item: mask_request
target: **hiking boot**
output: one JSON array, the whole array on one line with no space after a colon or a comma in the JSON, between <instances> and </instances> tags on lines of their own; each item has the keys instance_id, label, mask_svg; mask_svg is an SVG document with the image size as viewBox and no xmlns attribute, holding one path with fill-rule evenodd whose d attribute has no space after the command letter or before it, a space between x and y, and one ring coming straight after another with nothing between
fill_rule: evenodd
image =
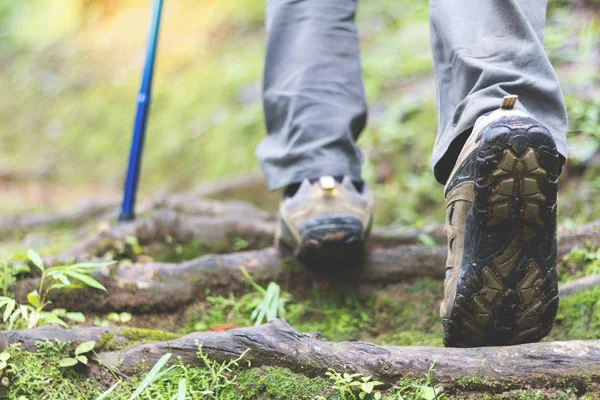
<instances>
[{"instance_id":1,"label":"hiking boot","mask_svg":"<svg viewBox=\"0 0 600 400\"><path fill-rule=\"evenodd\" d=\"M551 331L558 307L558 296L556 262L557 246L556 234L557 186L560 169L559 155L550 132L541 124L523 112L514 109L518 96L507 96L498 110L479 118L460 155L445 189L447 213L448 255L446 266L445 297L440 308L445 346L466 347L489 345L509 345L538 341Z\"/></svg>"},{"instance_id":2,"label":"hiking boot","mask_svg":"<svg viewBox=\"0 0 600 400\"><path fill-rule=\"evenodd\" d=\"M324 176L316 180L305 179L293 193L288 193L280 204L279 213L280 220L276 236L276 244L280 249L290 252L308 266L324 270L334 270L358 265L362 259L366 239L370 231L373 203L371 195L364 183L354 183L347 177L338 180L330 176Z\"/></svg>"}]
</instances>

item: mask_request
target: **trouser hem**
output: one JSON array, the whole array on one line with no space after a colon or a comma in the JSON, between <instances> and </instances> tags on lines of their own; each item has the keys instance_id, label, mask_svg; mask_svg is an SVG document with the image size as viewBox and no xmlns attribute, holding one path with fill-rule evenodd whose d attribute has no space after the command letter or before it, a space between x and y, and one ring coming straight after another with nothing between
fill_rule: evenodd
<instances>
[{"instance_id":1,"label":"trouser hem","mask_svg":"<svg viewBox=\"0 0 600 400\"><path fill-rule=\"evenodd\" d=\"M357 165L353 165L343 162L327 161L329 162L320 162L304 163L283 168L262 167L269 190L276 190L291 184L301 182L305 179L314 177L318 177L326 175L337 176L347 176L356 181L361 179L361 167Z\"/></svg>"}]
</instances>

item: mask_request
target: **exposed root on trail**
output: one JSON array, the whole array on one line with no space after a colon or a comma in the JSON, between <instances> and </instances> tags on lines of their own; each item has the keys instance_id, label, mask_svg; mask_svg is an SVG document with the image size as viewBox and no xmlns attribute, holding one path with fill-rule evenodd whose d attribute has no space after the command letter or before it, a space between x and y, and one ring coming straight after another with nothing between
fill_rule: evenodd
<instances>
[{"instance_id":1,"label":"exposed root on trail","mask_svg":"<svg viewBox=\"0 0 600 400\"><path fill-rule=\"evenodd\" d=\"M116 245L120 245L129 237L135 237L140 245L164 244L167 239L182 244L193 242L201 244L205 249L215 253L230 252L236 250L232 244L239 237L246 242L246 250L262 249L273 242L276 226L276 215L241 201L231 201L225 202L192 197L188 195L172 195L157 201L137 220L129 223L109 225L105 223L99 231L86 234L72 247L55 257L47 259L48 265L86 260L102 256ZM374 229L369 240L369 250L374 251L408 245L422 244L424 236L442 245L446 240L445 228L439 225L417 228L390 227ZM559 258L576 246L583 246L587 243L593 246L600 246L600 221L596 221L574 229L559 231ZM438 265L443 265L445 256L438 258ZM438 250L429 250L437 254Z\"/></svg>"},{"instance_id":2,"label":"exposed root on trail","mask_svg":"<svg viewBox=\"0 0 600 400\"><path fill-rule=\"evenodd\" d=\"M165 353L173 353L173 360L180 357L185 364L202 366L202 360L197 357L198 348L211 359L221 361L236 359L243 355L252 367L265 366L285 367L308 376L323 376L329 368L339 372L360 373L390 385L396 384L401 378L421 379L435 361L435 383L444 385L447 390L505 391L517 388L575 388L580 392L585 392L598 382L600 369L600 341L576 341L526 344L517 346L463 349L449 348L380 346L359 342L332 343L322 340L318 333L307 334L299 332L281 319L260 326L235 329L222 332L196 332L178 339L137 345L122 350L99 352L99 358L110 367L126 374L136 370L142 363L150 367ZM0 332L0 348L16 343L26 350L35 351L35 342L50 340L70 341L75 346L85 340L98 340L111 334L126 345L127 339L120 328L81 328L68 330L53 325L26 331ZM100 344L98 351L104 350Z\"/></svg>"},{"instance_id":3,"label":"exposed root on trail","mask_svg":"<svg viewBox=\"0 0 600 400\"><path fill-rule=\"evenodd\" d=\"M107 334L117 343L125 345L128 341L127 337L121 336L122 328L114 327L101 328L97 327L87 327L71 329L67 330L57 325L45 325L33 329L27 330L0 331L0 350L11 345L18 345L22 350L33 351L37 350L36 343L47 341L69 342L75 347L79 344L88 341L100 342L103 336Z\"/></svg>"},{"instance_id":4,"label":"exposed root on trail","mask_svg":"<svg viewBox=\"0 0 600 400\"><path fill-rule=\"evenodd\" d=\"M185 305L204 298L207 288L213 293L242 293L249 283L240 270L244 267L259 284L265 285L272 281L277 282L292 292L311 290L313 282L328 281L334 284L347 285L350 289L366 285L379 286L426 277L442 278L444 272L439 261L445 257L445 247L427 248L412 245L371 252L361 267L329 276L308 270L292 259L281 254L278 250L271 248L260 250L218 255L209 255L177 264L155 263L119 264L103 268L93 275L107 288L107 292L86 288L53 291L50 296L53 307L60 307L75 311L126 311L134 313L175 310ZM17 301L25 301L27 294L38 285L38 278L30 278L18 282L13 288Z\"/></svg>"},{"instance_id":5,"label":"exposed root on trail","mask_svg":"<svg viewBox=\"0 0 600 400\"><path fill-rule=\"evenodd\" d=\"M244 209L246 205L226 204L207 201L198 201L197 206L211 212L210 216L198 215L190 215L167 210L156 210L150 217L137 220L129 223L119 224L83 239L71 248L55 257L49 258L48 263L53 264L85 260L104 255L108 251L115 247L116 242L124 242L129 237L135 237L142 246L156 242L163 243L169 238L176 243L189 243L193 241L200 242L214 252L233 251L232 245L236 237L244 237L251 248L257 248L264 247L272 242L274 233L274 224L266 220L243 217L239 214L224 212L229 209Z\"/></svg>"},{"instance_id":6,"label":"exposed root on trail","mask_svg":"<svg viewBox=\"0 0 600 400\"><path fill-rule=\"evenodd\" d=\"M136 313L176 310L192 302L203 299L208 288L213 293L243 293L249 283L240 270L244 267L259 284L266 285L273 280L295 294L312 290L315 283L325 281L354 290L359 287L379 287L426 277L442 280L446 251L445 247L428 248L415 245L404 245L370 252L361 266L354 269L347 269L341 273L324 274L309 270L293 259L282 254L274 248L217 255L208 255L180 263L149 263L119 264L103 268L93 275L107 288L107 293L88 288L55 291L51 295L52 306L81 311L125 311ZM566 295L574 291L600 285L600 277L589 277L560 286L561 295ZM17 282L13 288L17 301L26 302L26 295L38 285L38 278L29 278Z\"/></svg>"},{"instance_id":7,"label":"exposed root on trail","mask_svg":"<svg viewBox=\"0 0 600 400\"><path fill-rule=\"evenodd\" d=\"M36 215L32 216L27 214L0 218L0 238L42 228L49 225L57 224L73 226L80 226L92 220L101 221L117 218L120 203L113 201L104 201L85 204L72 210L52 214ZM264 179L260 172L254 172L203 184L185 193L167 196L163 196L148 206L140 205L137 211L141 213L167 205L168 208L172 202L174 207L180 206L184 208L202 198L217 197L224 197L256 188L264 188Z\"/></svg>"},{"instance_id":8,"label":"exposed root on trail","mask_svg":"<svg viewBox=\"0 0 600 400\"><path fill-rule=\"evenodd\" d=\"M95 277L108 289L106 293L87 288L54 292L51 298L54 307L85 311L127 311L137 313L174 310L203 298L207 289L214 293L242 293L247 286L247 281L241 272L242 266L261 284L267 284L271 281L277 282L290 291L311 290L313 282L327 281L336 284L359 286L380 286L427 277L442 279L446 257L446 246L426 247L413 244L424 234L438 238L444 231L439 226L409 231L382 230L374 233L371 248L361 266L353 269L348 266L341 266L342 273L322 274L308 270L291 258L272 248L264 248L272 242L275 228L274 215L242 202L222 202L198 199L193 202L186 198L173 197L157 203L148 217L126 224L120 224L85 239L69 250L48 261L48 265L100 257L130 236L136 237L140 244L165 243L166 237L177 243L201 242L209 250L216 253L231 252L230 254L212 254L179 263L149 262L147 257L131 264L121 263L96 272ZM560 232L559 237L559 258L575 246L600 245L600 221L579 228ZM38 282L35 277L16 282L14 289L17 299L24 302L28 293L33 290ZM235 252L234 240L242 237L247 248L260 250ZM573 283L564 286L562 294L570 293L577 284ZM589 278L585 288L600 283L600 279Z\"/></svg>"},{"instance_id":9,"label":"exposed root on trail","mask_svg":"<svg viewBox=\"0 0 600 400\"><path fill-rule=\"evenodd\" d=\"M168 242L184 245L192 242L200 245L203 253L215 253L179 263L154 262L148 255L132 253L119 253L119 258L130 258L134 263L122 263L96 271L95 276L107 289L106 293L88 288L56 291L51 295L52 306L84 311L126 311L136 313L175 310L204 297L207 289L214 293L242 293L247 287L247 281L241 272L242 267L249 271L259 284L278 282L287 290L294 292L311 290L315 282L327 281L333 284L377 287L427 277L443 279L446 256L446 246L426 247L423 242L446 243L444 226L434 226L417 229L404 229L386 228L374 230L366 257L359 268L341 266L331 275L308 270L291 258L268 246L272 243L277 222L275 214L258 208L246 202L209 200L203 197L227 195L259 186L260 173L202 186L188 193L166 196L154 202L141 213L138 220L128 223L111 225L105 221L98 230L84 235L73 247L57 256L46 259L47 266L102 258L134 237L141 246L157 245L164 246ZM564 230L559 232L559 258L576 246L600 245L600 220L572 230ZM37 284L37 277L19 280L13 287L18 300L25 303L26 296ZM70 213L71 221L79 218L89 221L90 214L106 216L106 205ZM588 278L582 286L573 282L562 289L564 294L570 293L574 287L589 287L600 283L600 279ZM237 245L238 238L243 246Z\"/></svg>"},{"instance_id":10,"label":"exposed root on trail","mask_svg":"<svg viewBox=\"0 0 600 400\"><path fill-rule=\"evenodd\" d=\"M118 224L85 237L72 247L59 255L48 259L48 264L64 263L91 259L95 257L100 257L113 248L116 242L118 246L129 237L135 237L141 246L155 243L165 243L166 237L177 243L200 243L215 253L235 251L232 246L237 237L246 240L247 249L261 249L273 243L276 228L275 215L241 202L220 202L202 199L191 202L187 199L170 199L156 205L154 210L148 216L129 223ZM418 243L422 235L430 236L435 242L441 243L445 234L444 226L431 226L420 229L409 229L389 228L375 229L371 235L369 245L371 249L379 249Z\"/></svg>"}]
</instances>

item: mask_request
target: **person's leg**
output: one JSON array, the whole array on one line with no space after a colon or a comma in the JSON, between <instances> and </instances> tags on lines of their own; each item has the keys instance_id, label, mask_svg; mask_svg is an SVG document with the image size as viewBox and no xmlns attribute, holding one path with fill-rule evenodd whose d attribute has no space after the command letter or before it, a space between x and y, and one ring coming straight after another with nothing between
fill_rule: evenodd
<instances>
[{"instance_id":1,"label":"person's leg","mask_svg":"<svg viewBox=\"0 0 600 400\"><path fill-rule=\"evenodd\" d=\"M324 175L346 176L355 181L361 179L361 154L355 142L365 125L367 110L364 93L359 55L359 41L354 21L356 0L267 0L266 49L263 89L264 111L268 135L260 144L256 152L270 189L274 190L313 177L317 178Z\"/></svg>"},{"instance_id":2,"label":"person's leg","mask_svg":"<svg viewBox=\"0 0 600 400\"><path fill-rule=\"evenodd\" d=\"M355 142L365 125L367 113L359 55L359 40L354 21L356 0L267 0L266 50L263 89L264 112L268 134L256 151L270 190L286 187L279 209L279 222L275 245L285 252L290 251L308 266L322 270L346 269L360 261L371 223L372 199L361 179L361 154Z\"/></svg>"},{"instance_id":3,"label":"person's leg","mask_svg":"<svg viewBox=\"0 0 600 400\"><path fill-rule=\"evenodd\" d=\"M559 83L542 45L546 13L546 0L430 0L431 39L437 88L436 92L439 128L432 159L436 179L441 183L446 182L468 133L479 116L498 107L502 97L509 94L519 96L517 107L545 125L552 134L560 154L566 158L567 154L566 136L567 128L567 117Z\"/></svg>"},{"instance_id":4,"label":"person's leg","mask_svg":"<svg viewBox=\"0 0 600 400\"><path fill-rule=\"evenodd\" d=\"M542 46L542 35L546 9L546 0L431 0L432 49L434 54L440 129L433 156L434 172L438 181L445 183L446 213L448 248L444 299L440 308L445 344L451 346L508 345L541 340L551 331L558 306L556 229L557 187L561 156L566 157L567 118L559 84Z\"/></svg>"}]
</instances>

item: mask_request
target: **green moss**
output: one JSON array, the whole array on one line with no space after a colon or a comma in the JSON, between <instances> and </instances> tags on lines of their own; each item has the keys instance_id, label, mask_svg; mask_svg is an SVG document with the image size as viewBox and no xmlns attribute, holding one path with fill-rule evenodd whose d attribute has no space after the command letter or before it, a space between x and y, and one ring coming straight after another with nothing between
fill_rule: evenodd
<instances>
[{"instance_id":1,"label":"green moss","mask_svg":"<svg viewBox=\"0 0 600 400\"><path fill-rule=\"evenodd\" d=\"M430 280L421 280L411 285L401 284L371 292L359 293L348 287L317 289L307 298L295 298L287 304L284 319L300 331L307 332L320 332L325 339L334 341L353 340L360 340L389 345L423 345L442 346L438 310L443 283ZM249 317L260 298L259 294L252 292L241 296L215 296L207 295L205 301L190 307L183 332L202 331L221 325L250 326L251 322Z\"/></svg>"},{"instance_id":2,"label":"green moss","mask_svg":"<svg viewBox=\"0 0 600 400\"><path fill-rule=\"evenodd\" d=\"M110 333L104 333L98 341L95 347L97 351L106 350L112 350L116 348L117 347L117 343L115 339L115 335Z\"/></svg>"},{"instance_id":3,"label":"green moss","mask_svg":"<svg viewBox=\"0 0 600 400\"><path fill-rule=\"evenodd\" d=\"M176 263L193 259L218 250L223 250L223 247L217 243L210 244L210 247L197 241L184 244L176 243L154 244L153 245L144 247L143 254L148 255L158 262L172 262Z\"/></svg>"},{"instance_id":4,"label":"green moss","mask_svg":"<svg viewBox=\"0 0 600 400\"><path fill-rule=\"evenodd\" d=\"M338 290L316 291L308 298L286 304L286 313L284 317L289 323L301 331L319 332L327 339L336 341L352 339L358 339L371 319L370 312L375 302L375 296L363 296ZM251 324L249 317L261 298L259 294L252 292L239 297L230 294L228 297L207 295L205 302L195 306L193 311L188 313L184 332L200 331L207 330L217 325L225 325L247 326Z\"/></svg>"},{"instance_id":5,"label":"green moss","mask_svg":"<svg viewBox=\"0 0 600 400\"><path fill-rule=\"evenodd\" d=\"M197 241L193 241L188 243L180 243L174 242L169 238L163 243L153 243L142 248L141 254L149 256L157 262L170 262L177 263L197 258L209 254L221 254L253 249L261 249L271 245L273 243L251 237L246 240L234 234L228 235L226 239L216 240L209 243Z\"/></svg>"},{"instance_id":6,"label":"green moss","mask_svg":"<svg viewBox=\"0 0 600 400\"><path fill-rule=\"evenodd\" d=\"M259 399L282 400L296 399L299 400L312 400L318 395L326 396L327 399L338 399L339 397L332 393L331 386L331 382L324 378L310 378L292 372L286 368L262 367L264 368L253 369L242 371L239 375L239 390L243 399Z\"/></svg>"},{"instance_id":7,"label":"green moss","mask_svg":"<svg viewBox=\"0 0 600 400\"><path fill-rule=\"evenodd\" d=\"M443 283L426 279L418 281L411 285L398 285L378 292L373 314L373 322L369 328L373 337L368 340L378 343L389 345L423 345L442 346L442 329L439 320L439 309L440 295L443 291Z\"/></svg>"},{"instance_id":8,"label":"green moss","mask_svg":"<svg viewBox=\"0 0 600 400\"><path fill-rule=\"evenodd\" d=\"M453 386L456 390L470 392L489 391L499 393L508 391L514 389L514 383L497 380L491 381L486 378L471 376L466 376L457 379L453 379Z\"/></svg>"},{"instance_id":9,"label":"green moss","mask_svg":"<svg viewBox=\"0 0 600 400\"><path fill-rule=\"evenodd\" d=\"M238 374L240 399L296 400L324 398L328 400L349 400L354 398L347 394L342 395L336 387L335 381L329 378L321 377L314 377L310 378L301 374L295 373L286 368L270 367L244 370ZM399 382L386 390L381 391L381 399L386 400L425 400L424 391L426 387L425 379L417 379L403 378ZM371 395L364 398L368 400L375 398ZM359 376L356 380L361 381Z\"/></svg>"},{"instance_id":10,"label":"green moss","mask_svg":"<svg viewBox=\"0 0 600 400\"><path fill-rule=\"evenodd\" d=\"M566 267L560 269L559 281L562 283L568 282L585 276L600 274L600 249L587 243L584 247L575 246L563 259Z\"/></svg>"},{"instance_id":11,"label":"green moss","mask_svg":"<svg viewBox=\"0 0 600 400\"><path fill-rule=\"evenodd\" d=\"M592 389L592 383L597 379L595 375L588 376L572 375L554 381L551 388L546 389L544 393L538 390L526 391L520 389L520 385L514 381L506 380L492 380L485 378L470 376L454 379L452 386L452 392L457 394L459 398L468 397L473 394L487 392L482 398L487 399L547 399L550 391L553 399L572 399L574 395L581 395Z\"/></svg>"},{"instance_id":12,"label":"green moss","mask_svg":"<svg viewBox=\"0 0 600 400\"><path fill-rule=\"evenodd\" d=\"M38 352L32 353L23 351L16 347L9 347L7 351L11 354L7 367L4 371L4 375L9 381L8 387L2 389L0 397L7 400L18 399L20 395L30 399L45 399L60 400L87 399L94 398L101 393L101 385L94 378L85 379L72 368L62 368L58 366L61 359L69 356L69 345L46 342L39 345Z\"/></svg>"},{"instance_id":13,"label":"green moss","mask_svg":"<svg viewBox=\"0 0 600 400\"><path fill-rule=\"evenodd\" d=\"M423 333L422 331L414 330L409 330L407 331L401 331L394 333L382 334L369 341L382 345L407 346L424 346L443 347L443 342L441 332L431 333Z\"/></svg>"},{"instance_id":14,"label":"green moss","mask_svg":"<svg viewBox=\"0 0 600 400\"><path fill-rule=\"evenodd\" d=\"M561 298L555 326L548 340L596 339L600 336L600 287L594 289L585 291Z\"/></svg>"},{"instance_id":15,"label":"green moss","mask_svg":"<svg viewBox=\"0 0 600 400\"><path fill-rule=\"evenodd\" d=\"M181 335L174 333L167 332L158 330L137 328L129 327L123 327L122 330L121 335L133 342L158 341L172 340L181 337Z\"/></svg>"},{"instance_id":16,"label":"green moss","mask_svg":"<svg viewBox=\"0 0 600 400\"><path fill-rule=\"evenodd\" d=\"M104 333L97 343L96 348L98 350L115 350L138 343L163 341L176 339L182 336L181 335L169 332L158 330L129 327L122 327L121 334L117 335L113 333ZM120 345L116 338L118 335L128 339L128 342Z\"/></svg>"},{"instance_id":17,"label":"green moss","mask_svg":"<svg viewBox=\"0 0 600 400\"><path fill-rule=\"evenodd\" d=\"M342 289L338 290L331 290L325 291L316 291L311 297L304 301L290 304L285 318L288 322L301 331L308 332L319 332L328 340L336 341L351 340L359 340L361 334L372 321L372 311L376 298L371 295L363 295Z\"/></svg>"},{"instance_id":18,"label":"green moss","mask_svg":"<svg viewBox=\"0 0 600 400\"><path fill-rule=\"evenodd\" d=\"M546 397L541 391L516 391L511 393L498 395L492 395L488 394L484 395L484 399L520 400L540 400Z\"/></svg>"},{"instance_id":19,"label":"green moss","mask_svg":"<svg viewBox=\"0 0 600 400\"><path fill-rule=\"evenodd\" d=\"M491 400L568 400L572 400L580 397L576 397L571 391L553 390L546 389L544 390L515 390L505 393L496 394L484 393L473 393L467 394L461 393L456 398ZM580 399L597 399L597 397L591 397L585 396Z\"/></svg>"}]
</instances>

